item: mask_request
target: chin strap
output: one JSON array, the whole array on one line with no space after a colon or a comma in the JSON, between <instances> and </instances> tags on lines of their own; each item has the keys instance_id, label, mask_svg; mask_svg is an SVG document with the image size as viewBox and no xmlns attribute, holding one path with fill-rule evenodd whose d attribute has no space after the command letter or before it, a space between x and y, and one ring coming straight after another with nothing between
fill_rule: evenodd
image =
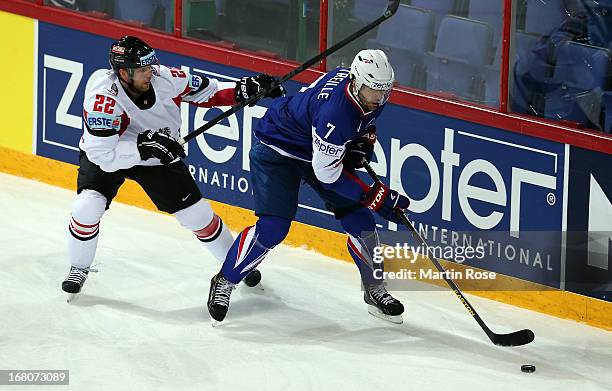
<instances>
[{"instance_id":1,"label":"chin strap","mask_svg":"<svg viewBox=\"0 0 612 391\"><path fill-rule=\"evenodd\" d=\"M359 104L365 112L369 112L370 111L362 102L362 101L359 96L359 92L355 91L356 85L354 77L351 74L351 81L348 89L350 93L353 97Z\"/></svg>"}]
</instances>

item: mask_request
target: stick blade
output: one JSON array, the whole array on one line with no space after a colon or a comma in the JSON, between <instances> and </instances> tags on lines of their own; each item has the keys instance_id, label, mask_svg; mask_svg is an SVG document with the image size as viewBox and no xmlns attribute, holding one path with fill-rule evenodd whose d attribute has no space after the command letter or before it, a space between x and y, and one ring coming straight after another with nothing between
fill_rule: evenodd
<instances>
[{"instance_id":1,"label":"stick blade","mask_svg":"<svg viewBox=\"0 0 612 391\"><path fill-rule=\"evenodd\" d=\"M509 346L520 346L528 344L532 342L535 338L535 334L531 330L527 329L522 330L507 334L494 334L492 340L495 345L508 347Z\"/></svg>"},{"instance_id":2,"label":"stick blade","mask_svg":"<svg viewBox=\"0 0 612 391\"><path fill-rule=\"evenodd\" d=\"M388 18L394 14L395 14L398 9L400 2L400 0L390 0L385 11L384 15Z\"/></svg>"}]
</instances>

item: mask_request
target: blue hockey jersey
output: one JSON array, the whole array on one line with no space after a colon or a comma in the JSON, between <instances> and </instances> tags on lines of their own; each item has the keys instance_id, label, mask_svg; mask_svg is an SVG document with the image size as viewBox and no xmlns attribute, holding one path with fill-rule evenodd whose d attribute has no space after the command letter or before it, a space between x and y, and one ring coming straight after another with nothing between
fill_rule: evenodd
<instances>
[{"instance_id":1,"label":"blue hockey jersey","mask_svg":"<svg viewBox=\"0 0 612 391\"><path fill-rule=\"evenodd\" d=\"M348 68L339 68L324 75L303 91L295 95L275 99L265 115L255 128L254 134L262 142L282 155L305 161L310 161L318 180L328 189L335 191L348 198L358 200L363 193L365 185L353 174L343 170L342 160L346 151L346 144L364 134L369 126L373 125L376 119L384 109L384 105L373 111L365 111L349 91L350 80Z\"/></svg>"}]
</instances>

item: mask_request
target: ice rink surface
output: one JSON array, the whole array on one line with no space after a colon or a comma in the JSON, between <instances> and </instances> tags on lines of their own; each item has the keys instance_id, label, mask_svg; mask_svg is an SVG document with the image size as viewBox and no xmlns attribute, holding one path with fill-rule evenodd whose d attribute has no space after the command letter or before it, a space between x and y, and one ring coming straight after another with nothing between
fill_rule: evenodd
<instances>
[{"instance_id":1,"label":"ice rink surface","mask_svg":"<svg viewBox=\"0 0 612 391\"><path fill-rule=\"evenodd\" d=\"M370 316L362 299L357 270L352 264L334 261L313 252L282 246L276 248L261 267L265 292L241 286L233 294L229 315L221 326L212 329L205 305L210 279L220 266L188 231L170 217L115 203L102 220L96 263L99 273L91 273L81 297L69 305L59 285L69 270L65 241L73 192L0 173L0 369L70 369L70 386L0 386L0 390L267 390L555 390L612 390L612 333L472 296L471 302L494 331L503 333L529 327L536 333L536 341L524 347L504 348L493 346L456 297L448 291L396 292L406 307L403 325L394 325ZM534 363L538 369L532 374L521 373L520 365Z\"/></svg>"}]
</instances>

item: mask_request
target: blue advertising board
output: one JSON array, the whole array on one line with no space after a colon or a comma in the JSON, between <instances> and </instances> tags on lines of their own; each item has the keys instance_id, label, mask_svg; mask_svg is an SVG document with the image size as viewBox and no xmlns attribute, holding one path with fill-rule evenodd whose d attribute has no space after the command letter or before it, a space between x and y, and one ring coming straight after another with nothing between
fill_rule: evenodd
<instances>
[{"instance_id":1,"label":"blue advertising board","mask_svg":"<svg viewBox=\"0 0 612 391\"><path fill-rule=\"evenodd\" d=\"M567 223L568 236L567 241L567 256L565 289L578 293L612 301L612 176L609 171L612 166L612 155L588 150L571 146L570 177L569 183Z\"/></svg>"},{"instance_id":2,"label":"blue advertising board","mask_svg":"<svg viewBox=\"0 0 612 391\"><path fill-rule=\"evenodd\" d=\"M566 180L566 145L390 104L377 122L378 138L372 166L390 185L411 198L410 216L431 243L444 243L444 232L451 236L455 232L487 247L487 257L472 264L478 267L556 287L560 287L561 267L560 232L563 227L564 184ZM110 39L41 22L39 26L38 57L38 121L37 154L70 163L77 163L78 142L82 132L81 116L83 96L87 83L108 67L107 57ZM263 115L271 100L265 99L252 108L246 108L188 144L187 164L206 198L245 208L252 208L248 155L252 129ZM165 52L158 52L162 64L228 81L253 72ZM337 231L342 229L310 188L304 187L300 195L300 207L297 220L316 226ZM183 136L214 117L224 108L202 109L182 104ZM285 85L289 93L295 93L303 84L291 81ZM393 230L404 229L379 220L381 227Z\"/></svg>"},{"instance_id":3,"label":"blue advertising board","mask_svg":"<svg viewBox=\"0 0 612 391\"><path fill-rule=\"evenodd\" d=\"M383 166L379 168L393 188L404 191L412 200L410 214L417 228L430 243L444 245L451 242L453 234L474 245L484 245L486 256L481 260L466 261L467 264L559 288L561 275L561 235L563 216L565 165L565 145L398 106L390 106L379 121L381 149L377 155Z\"/></svg>"}]
</instances>

